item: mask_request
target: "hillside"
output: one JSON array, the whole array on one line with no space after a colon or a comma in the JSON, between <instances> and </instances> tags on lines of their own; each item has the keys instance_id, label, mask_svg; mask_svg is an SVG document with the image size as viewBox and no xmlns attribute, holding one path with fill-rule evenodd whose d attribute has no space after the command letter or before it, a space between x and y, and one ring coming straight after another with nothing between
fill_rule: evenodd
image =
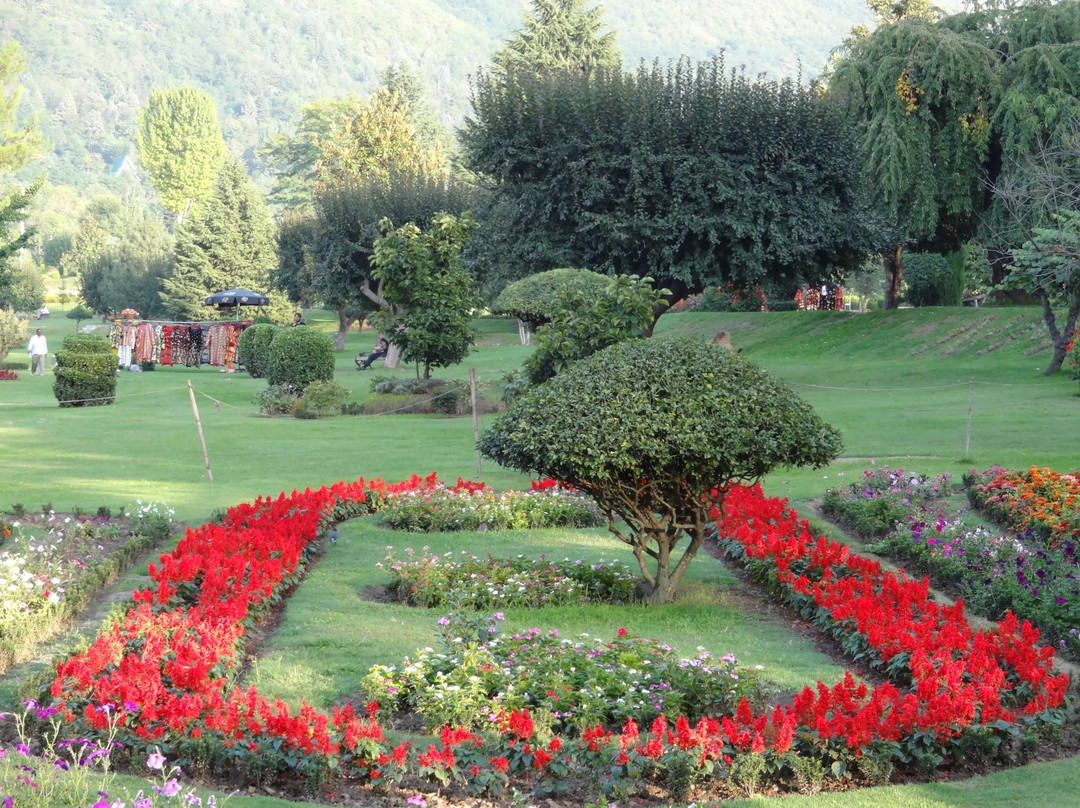
<instances>
[{"instance_id":1,"label":"hillside","mask_svg":"<svg viewBox=\"0 0 1080 808\"><path fill-rule=\"evenodd\" d=\"M468 107L468 78L521 22L528 0L365 0L356 3L325 0L0 0L0 41L19 40L26 54L24 110L38 112L52 150L48 165L52 182L82 186L108 179L114 165L133 149L135 113L153 87L190 82L213 93L229 145L259 174L254 151L268 135L289 127L300 104L317 98L372 91L386 67L404 60L426 77L434 104L449 126L460 122ZM727 64L773 75L816 74L831 50L854 24L870 18L861 0L668 0L622 0L606 3L606 17L628 64L685 55L698 61L725 50Z\"/></svg>"}]
</instances>

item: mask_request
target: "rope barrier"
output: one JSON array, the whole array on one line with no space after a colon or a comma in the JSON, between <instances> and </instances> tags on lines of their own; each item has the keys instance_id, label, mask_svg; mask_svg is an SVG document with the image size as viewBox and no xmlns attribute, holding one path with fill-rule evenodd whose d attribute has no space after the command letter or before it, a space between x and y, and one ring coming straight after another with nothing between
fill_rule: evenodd
<instances>
[{"instance_id":1,"label":"rope barrier","mask_svg":"<svg viewBox=\"0 0 1080 808\"><path fill-rule=\"evenodd\" d=\"M856 387L840 387L790 381L784 383L794 386L828 390L858 392L899 392L947 389L959 387L968 387L971 383L989 386L1000 386L1013 387L1018 385L1011 383L982 382L973 380L952 384L918 387L884 388Z\"/></svg>"}]
</instances>

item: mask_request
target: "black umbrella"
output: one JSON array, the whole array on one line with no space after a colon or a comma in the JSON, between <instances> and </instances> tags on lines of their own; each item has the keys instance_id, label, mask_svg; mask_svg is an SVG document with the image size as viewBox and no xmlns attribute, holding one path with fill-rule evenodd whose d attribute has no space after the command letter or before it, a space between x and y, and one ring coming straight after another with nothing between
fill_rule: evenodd
<instances>
[{"instance_id":1,"label":"black umbrella","mask_svg":"<svg viewBox=\"0 0 1080 808\"><path fill-rule=\"evenodd\" d=\"M268 297L259 293L241 289L232 289L219 292L209 296L204 301L206 305L222 308L229 308L237 306L262 306L269 305L270 301Z\"/></svg>"},{"instance_id":2,"label":"black umbrella","mask_svg":"<svg viewBox=\"0 0 1080 808\"><path fill-rule=\"evenodd\" d=\"M270 304L269 298L259 293L241 289L232 289L216 293L205 298L204 303L209 306L216 306L219 310L236 307L237 320L239 320L241 306L265 306Z\"/></svg>"}]
</instances>

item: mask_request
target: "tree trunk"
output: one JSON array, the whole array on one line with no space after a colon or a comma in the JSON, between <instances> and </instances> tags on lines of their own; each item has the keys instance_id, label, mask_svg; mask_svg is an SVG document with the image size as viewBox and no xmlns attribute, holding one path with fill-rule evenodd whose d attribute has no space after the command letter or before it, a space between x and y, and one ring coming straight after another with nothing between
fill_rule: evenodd
<instances>
[{"instance_id":1,"label":"tree trunk","mask_svg":"<svg viewBox=\"0 0 1080 808\"><path fill-rule=\"evenodd\" d=\"M1044 291L1039 294L1042 305L1043 318L1050 334L1053 347L1053 353L1051 361L1046 371L1046 375L1053 375L1060 370L1067 355L1067 346L1076 328L1077 319L1080 314L1080 287L1074 292L1066 318L1065 328L1059 330L1049 297Z\"/></svg>"},{"instance_id":2,"label":"tree trunk","mask_svg":"<svg viewBox=\"0 0 1080 808\"><path fill-rule=\"evenodd\" d=\"M390 343L386 357L384 359L383 367L389 369L396 369L399 367L401 354L401 348L393 343Z\"/></svg>"},{"instance_id":3,"label":"tree trunk","mask_svg":"<svg viewBox=\"0 0 1080 808\"><path fill-rule=\"evenodd\" d=\"M334 347L335 351L339 351L344 350L346 337L348 331L352 324L357 321L358 317L349 317L346 312L346 306L342 304L337 307L338 323L338 328L334 340Z\"/></svg>"},{"instance_id":4,"label":"tree trunk","mask_svg":"<svg viewBox=\"0 0 1080 808\"><path fill-rule=\"evenodd\" d=\"M897 246L891 254L885 254L884 265L886 279L884 309L896 309L899 304L901 292L903 270L902 265L902 246Z\"/></svg>"},{"instance_id":5,"label":"tree trunk","mask_svg":"<svg viewBox=\"0 0 1080 808\"><path fill-rule=\"evenodd\" d=\"M528 325L522 320L518 319L517 322L520 342L522 346L529 346L531 342L531 337L532 333Z\"/></svg>"}]
</instances>

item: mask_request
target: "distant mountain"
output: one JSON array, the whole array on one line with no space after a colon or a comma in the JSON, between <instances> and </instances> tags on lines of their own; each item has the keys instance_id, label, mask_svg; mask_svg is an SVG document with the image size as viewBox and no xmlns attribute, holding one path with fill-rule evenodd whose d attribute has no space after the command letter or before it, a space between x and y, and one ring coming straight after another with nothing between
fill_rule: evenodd
<instances>
[{"instance_id":1,"label":"distant mountain","mask_svg":"<svg viewBox=\"0 0 1080 808\"><path fill-rule=\"evenodd\" d=\"M216 100L222 127L233 151L243 154L256 175L260 170L254 151L271 133L290 130L299 106L312 99L373 91L386 67L405 60L426 78L435 107L449 126L459 124L468 109L468 78L521 22L527 0L166 0L0 0L0 42L18 39L26 55L24 106L38 111L53 152L48 161L51 182L83 187L94 182L119 183L125 157L133 153L135 114L153 87L189 83L209 90ZM664 61L684 55L698 61L725 50L727 65L772 75L817 74L829 53L854 24L870 19L862 0L608 0L605 17L629 65L658 58Z\"/></svg>"}]
</instances>

